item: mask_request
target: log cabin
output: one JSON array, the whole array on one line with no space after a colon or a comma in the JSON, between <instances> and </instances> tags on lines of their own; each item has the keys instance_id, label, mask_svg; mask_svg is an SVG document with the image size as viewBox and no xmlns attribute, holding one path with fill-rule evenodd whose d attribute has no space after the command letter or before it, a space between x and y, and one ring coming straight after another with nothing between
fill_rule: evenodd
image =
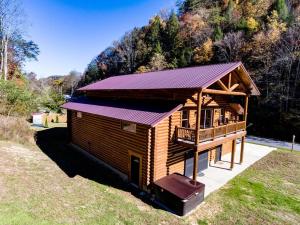
<instances>
[{"instance_id":1,"label":"log cabin","mask_svg":"<svg viewBox=\"0 0 300 225\"><path fill-rule=\"evenodd\" d=\"M231 161L230 168L235 167L233 162L237 139L241 139L240 163L242 163L248 110L248 100L251 95L260 95L259 91L241 62L224 64L209 65L139 74L115 76L83 87L78 90L83 96L66 103L62 107L68 110L68 127L70 134L70 142L104 162L127 176L129 181L143 190L151 190L151 185L157 181L174 173L178 173L196 180L199 173L207 168L210 162L220 160L223 155L231 153Z\"/></svg>"}]
</instances>

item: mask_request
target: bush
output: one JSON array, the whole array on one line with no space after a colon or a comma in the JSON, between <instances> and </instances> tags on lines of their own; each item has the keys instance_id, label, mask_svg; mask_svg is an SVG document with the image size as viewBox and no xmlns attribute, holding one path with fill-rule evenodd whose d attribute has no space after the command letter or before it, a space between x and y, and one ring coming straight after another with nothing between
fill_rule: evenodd
<instances>
[{"instance_id":1,"label":"bush","mask_svg":"<svg viewBox=\"0 0 300 225\"><path fill-rule=\"evenodd\" d=\"M34 131L30 129L30 125L29 124L24 117L20 118L21 117L13 117L1 116L0 114L0 140L7 140L17 142L23 144L29 144L27 143L33 144L35 143L34 138Z\"/></svg>"},{"instance_id":2,"label":"bush","mask_svg":"<svg viewBox=\"0 0 300 225\"><path fill-rule=\"evenodd\" d=\"M38 105L37 101L37 97L32 93L26 85L21 85L23 86L18 85L13 81L8 81L0 80L0 114L6 115L8 116L12 115L13 116L28 116L32 111L36 111Z\"/></svg>"}]
</instances>

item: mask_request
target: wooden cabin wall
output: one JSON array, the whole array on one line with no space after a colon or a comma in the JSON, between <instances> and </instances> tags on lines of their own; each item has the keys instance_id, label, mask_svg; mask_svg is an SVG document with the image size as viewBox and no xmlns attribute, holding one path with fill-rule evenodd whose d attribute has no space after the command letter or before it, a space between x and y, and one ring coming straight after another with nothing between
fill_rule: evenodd
<instances>
[{"instance_id":1,"label":"wooden cabin wall","mask_svg":"<svg viewBox=\"0 0 300 225\"><path fill-rule=\"evenodd\" d=\"M150 150L149 152L150 145L149 141L151 140L150 131L148 127L136 124L136 133L125 131L121 129L120 120L83 113L81 118L76 117L76 112L72 112L72 143L78 146L125 174L129 175L129 151L142 155L142 185L146 187L149 183L149 170Z\"/></svg>"},{"instance_id":2,"label":"wooden cabin wall","mask_svg":"<svg viewBox=\"0 0 300 225\"><path fill-rule=\"evenodd\" d=\"M169 117L165 119L159 124L155 127L156 135L155 147L154 156L154 172L153 181L157 180L169 174L176 172L183 174L184 172L184 167L185 153L191 149L189 149L180 145L175 142L175 127L180 126L181 122L181 112L177 111Z\"/></svg>"}]
</instances>

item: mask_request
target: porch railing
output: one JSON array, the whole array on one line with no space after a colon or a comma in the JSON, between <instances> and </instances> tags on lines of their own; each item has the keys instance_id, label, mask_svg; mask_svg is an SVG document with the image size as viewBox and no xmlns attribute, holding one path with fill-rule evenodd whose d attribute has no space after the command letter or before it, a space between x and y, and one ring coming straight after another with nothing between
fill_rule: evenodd
<instances>
[{"instance_id":1,"label":"porch railing","mask_svg":"<svg viewBox=\"0 0 300 225\"><path fill-rule=\"evenodd\" d=\"M240 121L242 122L237 122L215 127L204 129L200 129L199 134L199 141L202 142L214 140L215 138L224 137L228 135L228 134L237 133L235 132L246 130L246 122L244 121ZM195 129L179 127L176 127L176 136L177 140L181 140L185 141L194 142L195 140L196 131Z\"/></svg>"}]
</instances>

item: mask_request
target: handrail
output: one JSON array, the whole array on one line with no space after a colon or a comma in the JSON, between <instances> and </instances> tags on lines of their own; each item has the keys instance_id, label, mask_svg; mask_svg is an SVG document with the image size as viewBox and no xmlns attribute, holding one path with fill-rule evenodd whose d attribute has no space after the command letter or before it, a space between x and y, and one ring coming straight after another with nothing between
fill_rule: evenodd
<instances>
[{"instance_id":1,"label":"handrail","mask_svg":"<svg viewBox=\"0 0 300 225\"><path fill-rule=\"evenodd\" d=\"M226 137L228 134L237 133L237 132L242 130L246 130L246 122L244 121L238 121L240 122L231 123L224 125L199 130L199 136L200 142L208 141L213 140L216 138L222 137ZM176 140L181 140L185 141L194 142L195 140L196 130L191 128L177 127L175 128L176 132L175 134Z\"/></svg>"}]
</instances>

